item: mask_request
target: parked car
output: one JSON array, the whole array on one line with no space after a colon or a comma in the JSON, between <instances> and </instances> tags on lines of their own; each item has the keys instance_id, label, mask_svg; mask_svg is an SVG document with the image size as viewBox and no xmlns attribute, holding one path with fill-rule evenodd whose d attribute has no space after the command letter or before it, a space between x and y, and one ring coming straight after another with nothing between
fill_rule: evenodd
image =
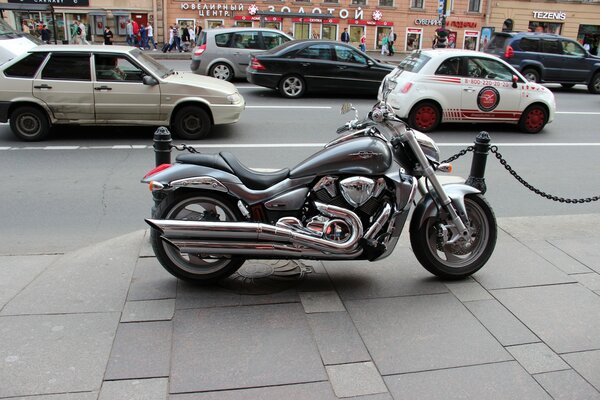
<instances>
[{"instance_id":1,"label":"parked car","mask_svg":"<svg viewBox=\"0 0 600 400\"><path fill-rule=\"evenodd\" d=\"M594 56L584 49L577 41L554 34L525 32L518 33L510 32L495 32L484 51L498 56L509 63L530 81L544 83L559 83L566 88L570 88L576 84L586 84L590 93L596 94L600 93L600 57Z\"/></svg>"},{"instance_id":2,"label":"parked car","mask_svg":"<svg viewBox=\"0 0 600 400\"><path fill-rule=\"evenodd\" d=\"M234 28L224 28L203 30L200 43L192 54L191 70L196 73L232 82L233 78L245 78L250 54L258 53L280 45L293 39L281 31L268 28L258 28L238 27Z\"/></svg>"},{"instance_id":3,"label":"parked car","mask_svg":"<svg viewBox=\"0 0 600 400\"><path fill-rule=\"evenodd\" d=\"M302 96L308 91L325 91L363 93L376 95L379 86L382 80L395 66L381 63L355 48L347 44L333 41L315 40L300 40L287 43L263 53L252 55L250 64L247 69L247 80L254 84L278 90L282 96L289 98L298 98Z\"/></svg>"},{"instance_id":4,"label":"parked car","mask_svg":"<svg viewBox=\"0 0 600 400\"><path fill-rule=\"evenodd\" d=\"M17 31L10 26L3 18L0 18L0 65L18 55L23 53L36 46L42 44L41 40L38 39L32 35Z\"/></svg>"},{"instance_id":5,"label":"parked car","mask_svg":"<svg viewBox=\"0 0 600 400\"><path fill-rule=\"evenodd\" d=\"M204 138L214 125L236 123L245 107L245 100L231 83L187 73L180 73L169 70L136 48L124 46L45 45L36 47L0 67L0 122L9 122L15 136L27 141L36 141L46 139L52 125L67 124L94 125L167 125L179 137L187 140Z\"/></svg>"},{"instance_id":6,"label":"parked car","mask_svg":"<svg viewBox=\"0 0 600 400\"><path fill-rule=\"evenodd\" d=\"M397 68L385 78L394 88L387 101L400 118L407 120L410 126L423 132L433 131L441 122L500 122L515 123L524 132L537 133L553 120L556 108L554 95L549 89L539 84L529 82L517 71L507 63L490 54L468 50L446 49L415 51L402 61ZM380 87L379 100L383 96Z\"/></svg>"}]
</instances>

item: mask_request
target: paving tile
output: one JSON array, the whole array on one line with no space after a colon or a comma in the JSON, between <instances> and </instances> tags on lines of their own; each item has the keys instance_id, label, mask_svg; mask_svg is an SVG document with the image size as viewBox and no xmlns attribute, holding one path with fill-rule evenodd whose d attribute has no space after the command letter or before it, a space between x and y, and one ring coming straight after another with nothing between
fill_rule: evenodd
<instances>
[{"instance_id":1,"label":"paving tile","mask_svg":"<svg viewBox=\"0 0 600 400\"><path fill-rule=\"evenodd\" d=\"M13 397L9 400L98 400L98 392L79 392L77 393L69 393L46 395L35 396L17 397Z\"/></svg>"},{"instance_id":2,"label":"paving tile","mask_svg":"<svg viewBox=\"0 0 600 400\"><path fill-rule=\"evenodd\" d=\"M139 258L132 278L127 300L131 301L146 300L153 300L175 298L177 293L177 284L178 280L164 269L160 264L156 258Z\"/></svg>"},{"instance_id":3,"label":"paving tile","mask_svg":"<svg viewBox=\"0 0 600 400\"><path fill-rule=\"evenodd\" d=\"M0 398L42 394L99 391L120 315L119 313L87 313L89 314L8 316L0 318L0 359L2 363L0 370L0 382L11 384L0 384Z\"/></svg>"},{"instance_id":4,"label":"paving tile","mask_svg":"<svg viewBox=\"0 0 600 400\"><path fill-rule=\"evenodd\" d=\"M324 291L334 290L334 287L329 276L326 272L321 273L312 273L305 275L303 279L300 281L296 287L296 291L301 292ZM324 267L321 268L325 271Z\"/></svg>"},{"instance_id":5,"label":"paving tile","mask_svg":"<svg viewBox=\"0 0 600 400\"><path fill-rule=\"evenodd\" d=\"M543 343L535 343L531 344L528 344L505 347L521 365L531 374L535 374L547 372L565 370L570 368L563 360L546 345Z\"/></svg>"},{"instance_id":6,"label":"paving tile","mask_svg":"<svg viewBox=\"0 0 600 400\"><path fill-rule=\"evenodd\" d=\"M244 306L249 305L275 304L300 302L300 298L296 289L293 288L282 291L273 293L259 294L254 295L242 294L240 297L240 304Z\"/></svg>"},{"instance_id":7,"label":"paving tile","mask_svg":"<svg viewBox=\"0 0 600 400\"><path fill-rule=\"evenodd\" d=\"M371 263L364 261L328 261L324 262L325 267L342 300L404 296L424 294L445 293L449 290L436 278L421 266L410 249L403 247L397 247L393 254L383 260Z\"/></svg>"},{"instance_id":8,"label":"paving tile","mask_svg":"<svg viewBox=\"0 0 600 400\"><path fill-rule=\"evenodd\" d=\"M155 322L129 323L119 325L106 370L105 380L165 377L169 376L170 360L171 356L172 322Z\"/></svg>"},{"instance_id":9,"label":"paving tile","mask_svg":"<svg viewBox=\"0 0 600 400\"><path fill-rule=\"evenodd\" d=\"M435 295L350 301L345 304L367 348L380 372L385 375L509 360L513 359L475 318L452 294Z\"/></svg>"},{"instance_id":10,"label":"paving tile","mask_svg":"<svg viewBox=\"0 0 600 400\"><path fill-rule=\"evenodd\" d=\"M570 277L530 249L504 232L498 231L498 243L493 254L485 266L472 277L488 290L493 289L506 288L574 282L574 279Z\"/></svg>"},{"instance_id":11,"label":"paving tile","mask_svg":"<svg viewBox=\"0 0 600 400\"><path fill-rule=\"evenodd\" d=\"M166 299L162 300L134 301L126 302L121 319L121 323L128 322L159 321L167 321L172 319L175 311L175 299Z\"/></svg>"},{"instance_id":12,"label":"paving tile","mask_svg":"<svg viewBox=\"0 0 600 400\"><path fill-rule=\"evenodd\" d=\"M150 239L150 229L146 229L145 231L144 238L139 254L140 257L155 257L155 256Z\"/></svg>"},{"instance_id":13,"label":"paving tile","mask_svg":"<svg viewBox=\"0 0 600 400\"><path fill-rule=\"evenodd\" d=\"M517 399L538 400L552 400L550 396L540 387L530 375L515 362L498 363L399 375L385 376L384 380L392 395L396 399L443 400L513 400Z\"/></svg>"},{"instance_id":14,"label":"paving tile","mask_svg":"<svg viewBox=\"0 0 600 400\"><path fill-rule=\"evenodd\" d=\"M551 395L554 400L600 400L600 393L596 390L578 374L572 370L567 370L563 371L549 372L533 376L543 388Z\"/></svg>"},{"instance_id":15,"label":"paving tile","mask_svg":"<svg viewBox=\"0 0 600 400\"><path fill-rule=\"evenodd\" d=\"M30 314L47 314L122 311L144 231L138 231L66 254L47 268L29 285L5 306L0 315Z\"/></svg>"},{"instance_id":16,"label":"paving tile","mask_svg":"<svg viewBox=\"0 0 600 400\"><path fill-rule=\"evenodd\" d=\"M551 243L545 240L527 240L522 243L528 247L545 259L564 272L568 274L591 272L591 270L581 263Z\"/></svg>"},{"instance_id":17,"label":"paving tile","mask_svg":"<svg viewBox=\"0 0 600 400\"><path fill-rule=\"evenodd\" d=\"M327 291L325 292L304 292L300 293L300 298L303 306L306 313L332 312L341 311L345 311L345 308L336 291Z\"/></svg>"},{"instance_id":18,"label":"paving tile","mask_svg":"<svg viewBox=\"0 0 600 400\"><path fill-rule=\"evenodd\" d=\"M600 290L600 274L596 273L587 273L583 274L579 274L573 275L574 280L575 279L589 289L593 291Z\"/></svg>"},{"instance_id":19,"label":"paving tile","mask_svg":"<svg viewBox=\"0 0 600 400\"><path fill-rule=\"evenodd\" d=\"M154 379L107 381L104 382L98 400L167 400L168 392L168 379L164 378L158 378Z\"/></svg>"},{"instance_id":20,"label":"paving tile","mask_svg":"<svg viewBox=\"0 0 600 400\"><path fill-rule=\"evenodd\" d=\"M596 388L596 390L600 391L600 350L593 351L589 351L562 355L563 359L569 364L584 378Z\"/></svg>"},{"instance_id":21,"label":"paving tile","mask_svg":"<svg viewBox=\"0 0 600 400\"><path fill-rule=\"evenodd\" d=\"M318 313L307 315L308 322L311 327L318 346L324 365L350 363L364 361L370 361L371 359L348 313L344 312Z\"/></svg>"},{"instance_id":22,"label":"paving tile","mask_svg":"<svg viewBox=\"0 0 600 400\"><path fill-rule=\"evenodd\" d=\"M493 298L480 284L472 280L466 280L468 281L449 282L445 282L446 287L462 302L474 301L479 300L487 300Z\"/></svg>"},{"instance_id":23,"label":"paving tile","mask_svg":"<svg viewBox=\"0 0 600 400\"><path fill-rule=\"evenodd\" d=\"M53 262L59 258L59 255L38 255L34 256L0 256L0 310L10 300L22 290L40 274L45 269Z\"/></svg>"},{"instance_id":24,"label":"paving tile","mask_svg":"<svg viewBox=\"0 0 600 400\"><path fill-rule=\"evenodd\" d=\"M588 237L579 238L555 239L550 240L551 243L584 265L598 273L600 273L600 260L598 248L599 238L587 235Z\"/></svg>"},{"instance_id":25,"label":"paving tile","mask_svg":"<svg viewBox=\"0 0 600 400\"><path fill-rule=\"evenodd\" d=\"M236 390L196 393L170 395L170 400L280 400L284 399L297 400L335 400L337 399L328 381L312 383L266 387Z\"/></svg>"},{"instance_id":26,"label":"paving tile","mask_svg":"<svg viewBox=\"0 0 600 400\"><path fill-rule=\"evenodd\" d=\"M175 315L174 324L173 350L170 393L233 389L321 381L327 378L318 350L301 305L297 303L272 305L178 310Z\"/></svg>"},{"instance_id":27,"label":"paving tile","mask_svg":"<svg viewBox=\"0 0 600 400\"><path fill-rule=\"evenodd\" d=\"M553 350L557 353L573 352L600 348L600 318L592 317L600 315L600 298L587 289L578 284L569 284L524 288L506 289L493 291L493 295L535 334Z\"/></svg>"},{"instance_id":28,"label":"paving tile","mask_svg":"<svg viewBox=\"0 0 600 400\"><path fill-rule=\"evenodd\" d=\"M501 304L495 300L472 301L464 304L496 339L504 346L528 343L539 342L539 339L521 322Z\"/></svg>"},{"instance_id":29,"label":"paving tile","mask_svg":"<svg viewBox=\"0 0 600 400\"><path fill-rule=\"evenodd\" d=\"M222 307L237 306L241 305L241 295L232 291L216 286L201 286L193 285L179 280L178 285L176 304L176 310L200 308L207 308Z\"/></svg>"},{"instance_id":30,"label":"paving tile","mask_svg":"<svg viewBox=\"0 0 600 400\"><path fill-rule=\"evenodd\" d=\"M365 362L363 363L343 364L339 365L327 366L326 369L332 386L337 397L342 398L382 393L386 393L387 389L381 376L372 362Z\"/></svg>"},{"instance_id":31,"label":"paving tile","mask_svg":"<svg viewBox=\"0 0 600 400\"><path fill-rule=\"evenodd\" d=\"M556 239L564 240L565 234L565 228L568 228L569 238L580 238L584 239L594 235L598 238L597 228L600 223L600 214L582 214L574 215L561 215L526 217L521 217L503 218L499 219L499 226L504 230L510 233L510 235L522 241L527 241L533 238L541 238L546 239L552 242Z\"/></svg>"}]
</instances>

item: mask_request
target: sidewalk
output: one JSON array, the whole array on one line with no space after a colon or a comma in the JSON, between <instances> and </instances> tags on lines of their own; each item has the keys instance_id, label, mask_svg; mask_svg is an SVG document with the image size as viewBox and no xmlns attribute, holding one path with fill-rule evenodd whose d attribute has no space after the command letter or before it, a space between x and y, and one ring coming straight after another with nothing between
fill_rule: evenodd
<instances>
[{"instance_id":1,"label":"sidewalk","mask_svg":"<svg viewBox=\"0 0 600 400\"><path fill-rule=\"evenodd\" d=\"M165 399L180 400L269 399L311 400L347 398L375 400L392 399L510 399L600 399L600 214L546 217L501 218L497 249L488 264L471 279L453 283L439 281L420 266L409 248L406 232L393 256L379 262L248 262L238 273L218 287L198 288L177 281L159 266L148 243L146 231L139 231L63 255L0 256L0 398L39 400L74 400Z\"/></svg>"}]
</instances>

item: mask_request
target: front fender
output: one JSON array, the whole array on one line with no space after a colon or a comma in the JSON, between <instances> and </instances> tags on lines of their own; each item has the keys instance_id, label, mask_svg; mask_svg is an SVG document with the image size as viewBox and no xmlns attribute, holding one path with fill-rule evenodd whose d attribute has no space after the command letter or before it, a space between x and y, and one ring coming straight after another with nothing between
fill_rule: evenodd
<instances>
[{"instance_id":1,"label":"front fender","mask_svg":"<svg viewBox=\"0 0 600 400\"><path fill-rule=\"evenodd\" d=\"M417 229L424 224L427 219L434 217L438 214L437 206L431 194L428 194L422 198L415 209L410 224L410 232ZM466 211L464 203L464 197L469 194L475 194L482 193L477 189L465 184L460 184L455 183L443 185L443 188L457 210L459 216L466 216Z\"/></svg>"}]
</instances>

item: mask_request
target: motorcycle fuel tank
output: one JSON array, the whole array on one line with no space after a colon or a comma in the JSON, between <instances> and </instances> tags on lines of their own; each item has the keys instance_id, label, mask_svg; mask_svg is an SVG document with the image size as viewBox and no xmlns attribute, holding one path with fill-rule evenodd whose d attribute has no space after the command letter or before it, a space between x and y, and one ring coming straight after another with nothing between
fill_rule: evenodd
<instances>
[{"instance_id":1,"label":"motorcycle fuel tank","mask_svg":"<svg viewBox=\"0 0 600 400\"><path fill-rule=\"evenodd\" d=\"M392 154L387 144L381 140L373 137L363 137L343 142L334 146L328 147L314 154L293 168L290 174L290 178L298 178L307 176L326 175L333 174L337 175L341 174L364 175L378 175L387 171L391 165L392 161Z\"/></svg>"}]
</instances>

